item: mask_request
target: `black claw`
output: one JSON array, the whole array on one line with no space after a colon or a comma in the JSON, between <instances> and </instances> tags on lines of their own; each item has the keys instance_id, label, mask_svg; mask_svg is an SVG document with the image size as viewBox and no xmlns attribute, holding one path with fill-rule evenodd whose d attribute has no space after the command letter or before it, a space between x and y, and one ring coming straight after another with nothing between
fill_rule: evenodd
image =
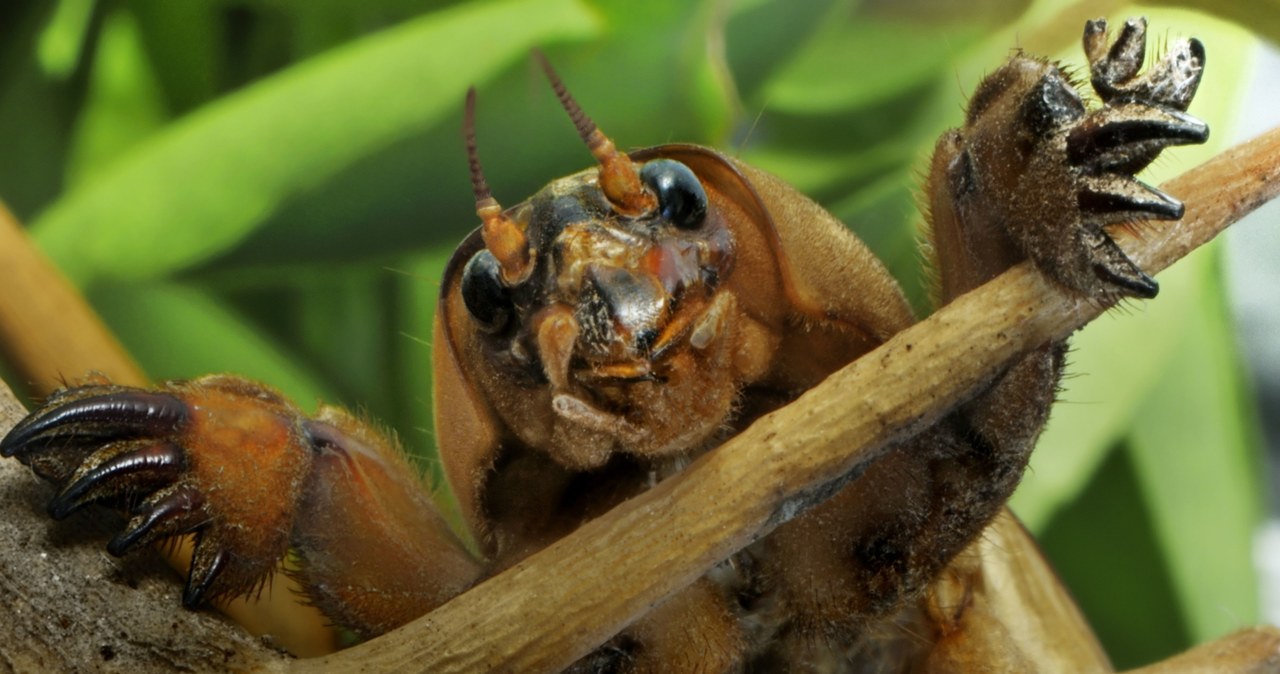
<instances>
[{"instance_id":1,"label":"black claw","mask_svg":"<svg viewBox=\"0 0 1280 674\"><path fill-rule=\"evenodd\" d=\"M1205 61L1205 52L1202 44L1196 39L1183 39L1176 42L1170 50L1143 75L1138 75L1143 65L1146 43L1146 24L1144 19L1130 19L1109 50L1106 44L1106 24L1104 20L1091 21L1085 26L1084 47L1089 60L1092 86L1104 102L1111 104L1122 101L1138 102L1185 110L1194 96L1200 81Z\"/></svg>"},{"instance_id":2,"label":"black claw","mask_svg":"<svg viewBox=\"0 0 1280 674\"><path fill-rule=\"evenodd\" d=\"M1182 202L1157 189L1135 180L1113 177L1104 182L1086 183L1086 187L1077 195L1078 206L1084 213L1100 217L1097 221L1101 224L1144 218L1176 220L1183 216L1185 208Z\"/></svg>"},{"instance_id":3,"label":"black claw","mask_svg":"<svg viewBox=\"0 0 1280 674\"><path fill-rule=\"evenodd\" d=\"M1141 18L1128 20L1114 43L1104 56L1099 57L1105 45L1106 20L1091 21L1087 24L1085 36L1086 52L1091 60L1091 78L1093 87L1105 101L1121 93L1120 85L1135 79L1144 64L1146 43L1146 20Z\"/></svg>"},{"instance_id":4,"label":"black claw","mask_svg":"<svg viewBox=\"0 0 1280 674\"><path fill-rule=\"evenodd\" d=\"M1119 81L1133 77L1140 70L1145 55L1147 22L1145 18L1140 17L1127 19L1125 24L1108 54L1110 60L1114 62L1131 63L1136 64L1125 68L1119 72L1128 74L1113 79L1113 81Z\"/></svg>"},{"instance_id":5,"label":"black claw","mask_svg":"<svg viewBox=\"0 0 1280 674\"><path fill-rule=\"evenodd\" d=\"M191 519L191 514L199 512L204 501L196 489L179 484L166 492L159 492L145 503L142 510L130 520L124 531L114 537L107 545L108 552L115 556L122 556L135 545L152 542L161 538L188 533L198 527L203 521Z\"/></svg>"},{"instance_id":6,"label":"black claw","mask_svg":"<svg viewBox=\"0 0 1280 674\"><path fill-rule=\"evenodd\" d=\"M1067 138L1068 160L1073 166L1091 162L1104 166L1123 165L1133 161L1132 155L1157 154L1158 150L1170 145L1195 144L1208 140L1209 130L1205 123L1180 110L1132 104L1116 109L1102 117L1100 123L1096 118L1087 120L1076 127ZM1156 152L1150 152L1153 146Z\"/></svg>"},{"instance_id":7,"label":"black claw","mask_svg":"<svg viewBox=\"0 0 1280 674\"><path fill-rule=\"evenodd\" d=\"M1083 47L1087 58L1091 65L1102 61L1106 57L1107 49L1106 38L1107 22L1105 17L1091 20L1087 20L1083 36Z\"/></svg>"},{"instance_id":8,"label":"black claw","mask_svg":"<svg viewBox=\"0 0 1280 674\"><path fill-rule=\"evenodd\" d=\"M1099 279L1117 288L1121 294L1146 299L1152 299L1158 294L1159 288L1158 283L1130 260L1113 240L1102 231L1098 230L1086 233L1086 240L1094 249L1094 270Z\"/></svg>"},{"instance_id":9,"label":"black claw","mask_svg":"<svg viewBox=\"0 0 1280 674\"><path fill-rule=\"evenodd\" d=\"M1121 287L1125 294L1142 299L1153 299L1158 295L1159 289L1158 283L1143 271L1137 269L1135 275L1127 275L1119 274L1105 265L1095 265L1095 269L1100 279Z\"/></svg>"},{"instance_id":10,"label":"black claw","mask_svg":"<svg viewBox=\"0 0 1280 674\"><path fill-rule=\"evenodd\" d=\"M1205 60L1204 47L1197 39L1179 40L1165 57L1140 80L1123 92L1124 99L1182 110L1186 110L1195 95L1202 77Z\"/></svg>"},{"instance_id":11,"label":"black claw","mask_svg":"<svg viewBox=\"0 0 1280 674\"><path fill-rule=\"evenodd\" d=\"M171 395L138 391L129 391L88 397L39 411L25 418L0 441L0 455L8 457L42 448L58 440L76 444L103 443L108 441L148 435L155 436L171 433L179 429L187 421L187 409L184 403Z\"/></svg>"},{"instance_id":12,"label":"black claw","mask_svg":"<svg viewBox=\"0 0 1280 674\"><path fill-rule=\"evenodd\" d=\"M211 586L226 566L228 555L224 549L218 548L207 561L200 561L203 556L198 543L188 580L184 588L182 601L184 606L189 609L198 608L203 602Z\"/></svg>"},{"instance_id":13,"label":"black claw","mask_svg":"<svg viewBox=\"0 0 1280 674\"><path fill-rule=\"evenodd\" d=\"M1187 42L1187 47L1190 55L1202 68L1206 61L1206 51L1202 42L1196 38L1189 38Z\"/></svg>"},{"instance_id":14,"label":"black claw","mask_svg":"<svg viewBox=\"0 0 1280 674\"><path fill-rule=\"evenodd\" d=\"M120 451L87 470L82 467L75 479L64 487L48 504L48 512L55 519L60 520L81 507L94 501L119 495L139 486L143 483L170 482L179 476L184 466L182 453L175 446L165 443L149 443L139 448L132 444L122 447Z\"/></svg>"}]
</instances>

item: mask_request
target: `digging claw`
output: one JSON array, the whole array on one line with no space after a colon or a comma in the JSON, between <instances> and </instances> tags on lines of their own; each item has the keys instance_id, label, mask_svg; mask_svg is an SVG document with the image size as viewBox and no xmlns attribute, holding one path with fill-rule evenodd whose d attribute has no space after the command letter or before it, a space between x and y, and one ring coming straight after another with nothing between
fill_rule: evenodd
<instances>
[{"instance_id":1,"label":"digging claw","mask_svg":"<svg viewBox=\"0 0 1280 674\"><path fill-rule=\"evenodd\" d=\"M123 509L130 517L123 530L107 544L108 551L116 556L175 536L194 534L195 544L184 601L191 606L211 598L245 594L260 586L288 549L294 515L313 452L300 428L301 413L274 390L231 376L212 376L188 382L169 382L154 390L119 387L103 380L59 391L0 440L0 455L15 457L60 488L46 508L58 520L93 502Z\"/></svg>"},{"instance_id":2,"label":"digging claw","mask_svg":"<svg viewBox=\"0 0 1280 674\"><path fill-rule=\"evenodd\" d=\"M180 477L184 462L180 451L171 444L143 440L120 443L105 448L77 469L68 483L49 503L48 510L53 519L62 519L87 504L143 492L152 485L171 483Z\"/></svg>"},{"instance_id":3,"label":"digging claw","mask_svg":"<svg viewBox=\"0 0 1280 674\"><path fill-rule=\"evenodd\" d=\"M1180 39L1144 74L1139 74L1143 65L1146 46L1146 20L1141 18L1128 20L1109 50L1106 46L1107 36L1105 20L1100 19L1087 23L1083 41L1084 48L1090 62L1091 84L1104 102L1142 101L1149 104L1185 110L1195 95L1202 75L1206 57L1203 45L1196 39Z\"/></svg>"},{"instance_id":4,"label":"digging claw","mask_svg":"<svg viewBox=\"0 0 1280 674\"><path fill-rule=\"evenodd\" d=\"M1078 208L1095 224L1106 225L1146 218L1166 220L1177 220L1183 216L1185 208L1182 202L1159 190L1136 180L1119 178L1112 176L1103 176L1084 180L1083 187L1077 196Z\"/></svg>"},{"instance_id":5,"label":"digging claw","mask_svg":"<svg viewBox=\"0 0 1280 674\"><path fill-rule=\"evenodd\" d=\"M215 582L227 566L228 552L220 547L202 555L203 550L198 546L195 558L186 584L184 588L182 601L184 606L188 608L197 608L203 603L213 588Z\"/></svg>"},{"instance_id":6,"label":"digging claw","mask_svg":"<svg viewBox=\"0 0 1280 674\"><path fill-rule=\"evenodd\" d=\"M1145 219L1177 220L1185 213L1182 202L1137 180L1134 176L1170 146L1204 143L1209 137L1208 125L1185 112L1199 85L1205 59L1203 45L1194 39L1177 41L1171 50L1143 72L1147 35L1145 19L1129 19L1109 47L1106 22L1100 19L1087 24L1082 42L1090 62L1092 84L1105 106L1086 115L1065 135L1066 161L1076 175L1076 199L1082 231L1079 243L1088 252L1081 260L1091 268L1092 273L1070 272L1068 285L1092 294L1154 298L1159 285L1124 254L1103 228L1109 225Z\"/></svg>"},{"instance_id":7,"label":"digging claw","mask_svg":"<svg viewBox=\"0 0 1280 674\"><path fill-rule=\"evenodd\" d=\"M1176 42L1164 59L1157 64L1143 81L1143 86L1137 89L1131 94L1135 99L1156 101L1176 109L1185 110L1191 102L1198 88L1205 61L1205 51L1202 43L1193 38Z\"/></svg>"},{"instance_id":8,"label":"digging claw","mask_svg":"<svg viewBox=\"0 0 1280 674\"><path fill-rule=\"evenodd\" d=\"M1086 235L1086 242L1092 245L1094 254L1094 271L1101 280L1122 290L1124 294L1143 299L1151 299L1157 296L1159 289L1158 283L1128 258L1109 236L1099 230Z\"/></svg>"},{"instance_id":9,"label":"digging claw","mask_svg":"<svg viewBox=\"0 0 1280 674\"><path fill-rule=\"evenodd\" d=\"M204 500L199 491L186 485L173 485L154 494L139 507L122 532L116 535L108 544L107 549L113 556L122 556L136 546L149 544L172 536L190 533L206 522L207 518L203 511Z\"/></svg>"},{"instance_id":10,"label":"digging claw","mask_svg":"<svg viewBox=\"0 0 1280 674\"><path fill-rule=\"evenodd\" d=\"M1084 37L1084 48L1091 65L1091 84L1105 100L1120 93L1115 85L1127 82L1136 77L1144 64L1147 22L1143 17L1128 19L1111 48L1107 49L1107 23L1105 19L1087 21Z\"/></svg>"},{"instance_id":11,"label":"digging claw","mask_svg":"<svg viewBox=\"0 0 1280 674\"><path fill-rule=\"evenodd\" d=\"M49 405L24 419L0 441L0 455L24 460L35 453L56 445L99 445L110 441L149 436L160 436L177 432L187 421L187 407L172 395L119 389L111 393L71 398L70 403Z\"/></svg>"},{"instance_id":12,"label":"digging claw","mask_svg":"<svg viewBox=\"0 0 1280 674\"><path fill-rule=\"evenodd\" d=\"M1203 143L1208 139L1209 129L1204 122L1182 111L1170 108L1156 107L1135 102L1107 108L1090 115L1067 136L1067 156L1070 163L1092 173L1111 172L1133 174L1146 167L1165 148L1171 146Z\"/></svg>"}]
</instances>

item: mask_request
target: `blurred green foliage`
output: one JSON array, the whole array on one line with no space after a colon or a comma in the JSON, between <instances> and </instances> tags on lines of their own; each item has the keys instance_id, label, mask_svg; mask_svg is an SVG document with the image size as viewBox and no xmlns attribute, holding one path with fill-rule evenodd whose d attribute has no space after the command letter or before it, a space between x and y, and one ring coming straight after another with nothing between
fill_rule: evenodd
<instances>
[{"instance_id":1,"label":"blurred green foliage","mask_svg":"<svg viewBox=\"0 0 1280 674\"><path fill-rule=\"evenodd\" d=\"M494 2L282 0L10 0L0 11L0 195L29 225L40 245L85 292L153 376L165 379L232 370L272 383L305 405L320 400L355 406L399 431L407 446L431 454L429 327L442 266L457 241L476 224L459 128L464 90L479 88L479 148L498 199L508 206L590 161L527 53L544 49L582 105L623 148L679 140L714 145L781 175L843 218L886 260L922 313L927 307L917 252L916 177L938 131L958 123L965 94L1015 46L1081 63L1077 39L1086 17L1150 12L1154 34L1196 34L1208 44L1210 69L1195 112L1220 131L1229 125L1241 78L1222 76L1248 66L1250 36L1205 15L1100 1L778 0L631 3L620 0L502 0ZM1078 339L1074 373L1016 504L1093 619L1118 665L1143 663L1258 620L1249 540L1260 513L1255 432L1246 384L1235 350L1211 251L1183 263L1165 278L1161 299L1099 322ZM1280 4L1270 1L1197 4L1276 38ZM1163 166L1166 174L1190 167L1208 153L1179 150Z\"/></svg>"}]
</instances>

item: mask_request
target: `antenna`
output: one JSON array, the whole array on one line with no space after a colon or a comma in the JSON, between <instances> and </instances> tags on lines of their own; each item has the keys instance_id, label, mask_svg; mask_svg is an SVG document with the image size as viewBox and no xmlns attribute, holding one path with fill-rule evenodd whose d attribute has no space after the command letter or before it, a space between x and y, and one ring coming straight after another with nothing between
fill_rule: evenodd
<instances>
[{"instance_id":1,"label":"antenna","mask_svg":"<svg viewBox=\"0 0 1280 674\"><path fill-rule=\"evenodd\" d=\"M482 222L481 234L487 249L493 254L499 265L503 283L509 287L520 283L527 279L532 270L532 254L524 228L506 215L501 206L493 196L485 178L478 154L475 132L476 91L473 86L467 92L463 123L463 130L476 204L476 212Z\"/></svg>"},{"instance_id":2,"label":"antenna","mask_svg":"<svg viewBox=\"0 0 1280 674\"><path fill-rule=\"evenodd\" d=\"M657 200L651 191L645 188L631 159L624 153L618 151L613 143L582 110L542 52L537 50L532 53L541 65L558 99L572 121L580 136L600 165L600 186L605 195L617 210L623 214L637 216L652 212L658 207Z\"/></svg>"}]
</instances>

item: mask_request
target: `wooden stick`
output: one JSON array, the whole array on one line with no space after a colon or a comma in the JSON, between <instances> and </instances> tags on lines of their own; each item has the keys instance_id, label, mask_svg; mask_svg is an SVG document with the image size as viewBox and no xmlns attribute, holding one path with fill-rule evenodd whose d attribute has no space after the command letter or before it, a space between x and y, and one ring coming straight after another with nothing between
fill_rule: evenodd
<instances>
[{"instance_id":1,"label":"wooden stick","mask_svg":"<svg viewBox=\"0 0 1280 674\"><path fill-rule=\"evenodd\" d=\"M1062 339L1105 310L1096 303L1071 297L1024 263L956 301L835 374L790 405L762 419L679 474L399 630L306 665L307 671L558 672L614 635L647 610L795 513L806 495L880 454L887 446L937 421L1014 356L1053 339ZM1280 192L1280 129L1228 151L1162 187L1188 203L1184 220L1139 239L1120 233L1120 244L1148 272L1159 272Z\"/></svg>"},{"instance_id":2,"label":"wooden stick","mask_svg":"<svg viewBox=\"0 0 1280 674\"><path fill-rule=\"evenodd\" d=\"M4 286L0 296L0 349L8 362L14 364L31 393L42 396L48 394L64 380L81 377L95 370L124 385L146 385L145 375L75 288L46 258L35 249L10 211L0 203L0 267L3 271Z\"/></svg>"}]
</instances>

